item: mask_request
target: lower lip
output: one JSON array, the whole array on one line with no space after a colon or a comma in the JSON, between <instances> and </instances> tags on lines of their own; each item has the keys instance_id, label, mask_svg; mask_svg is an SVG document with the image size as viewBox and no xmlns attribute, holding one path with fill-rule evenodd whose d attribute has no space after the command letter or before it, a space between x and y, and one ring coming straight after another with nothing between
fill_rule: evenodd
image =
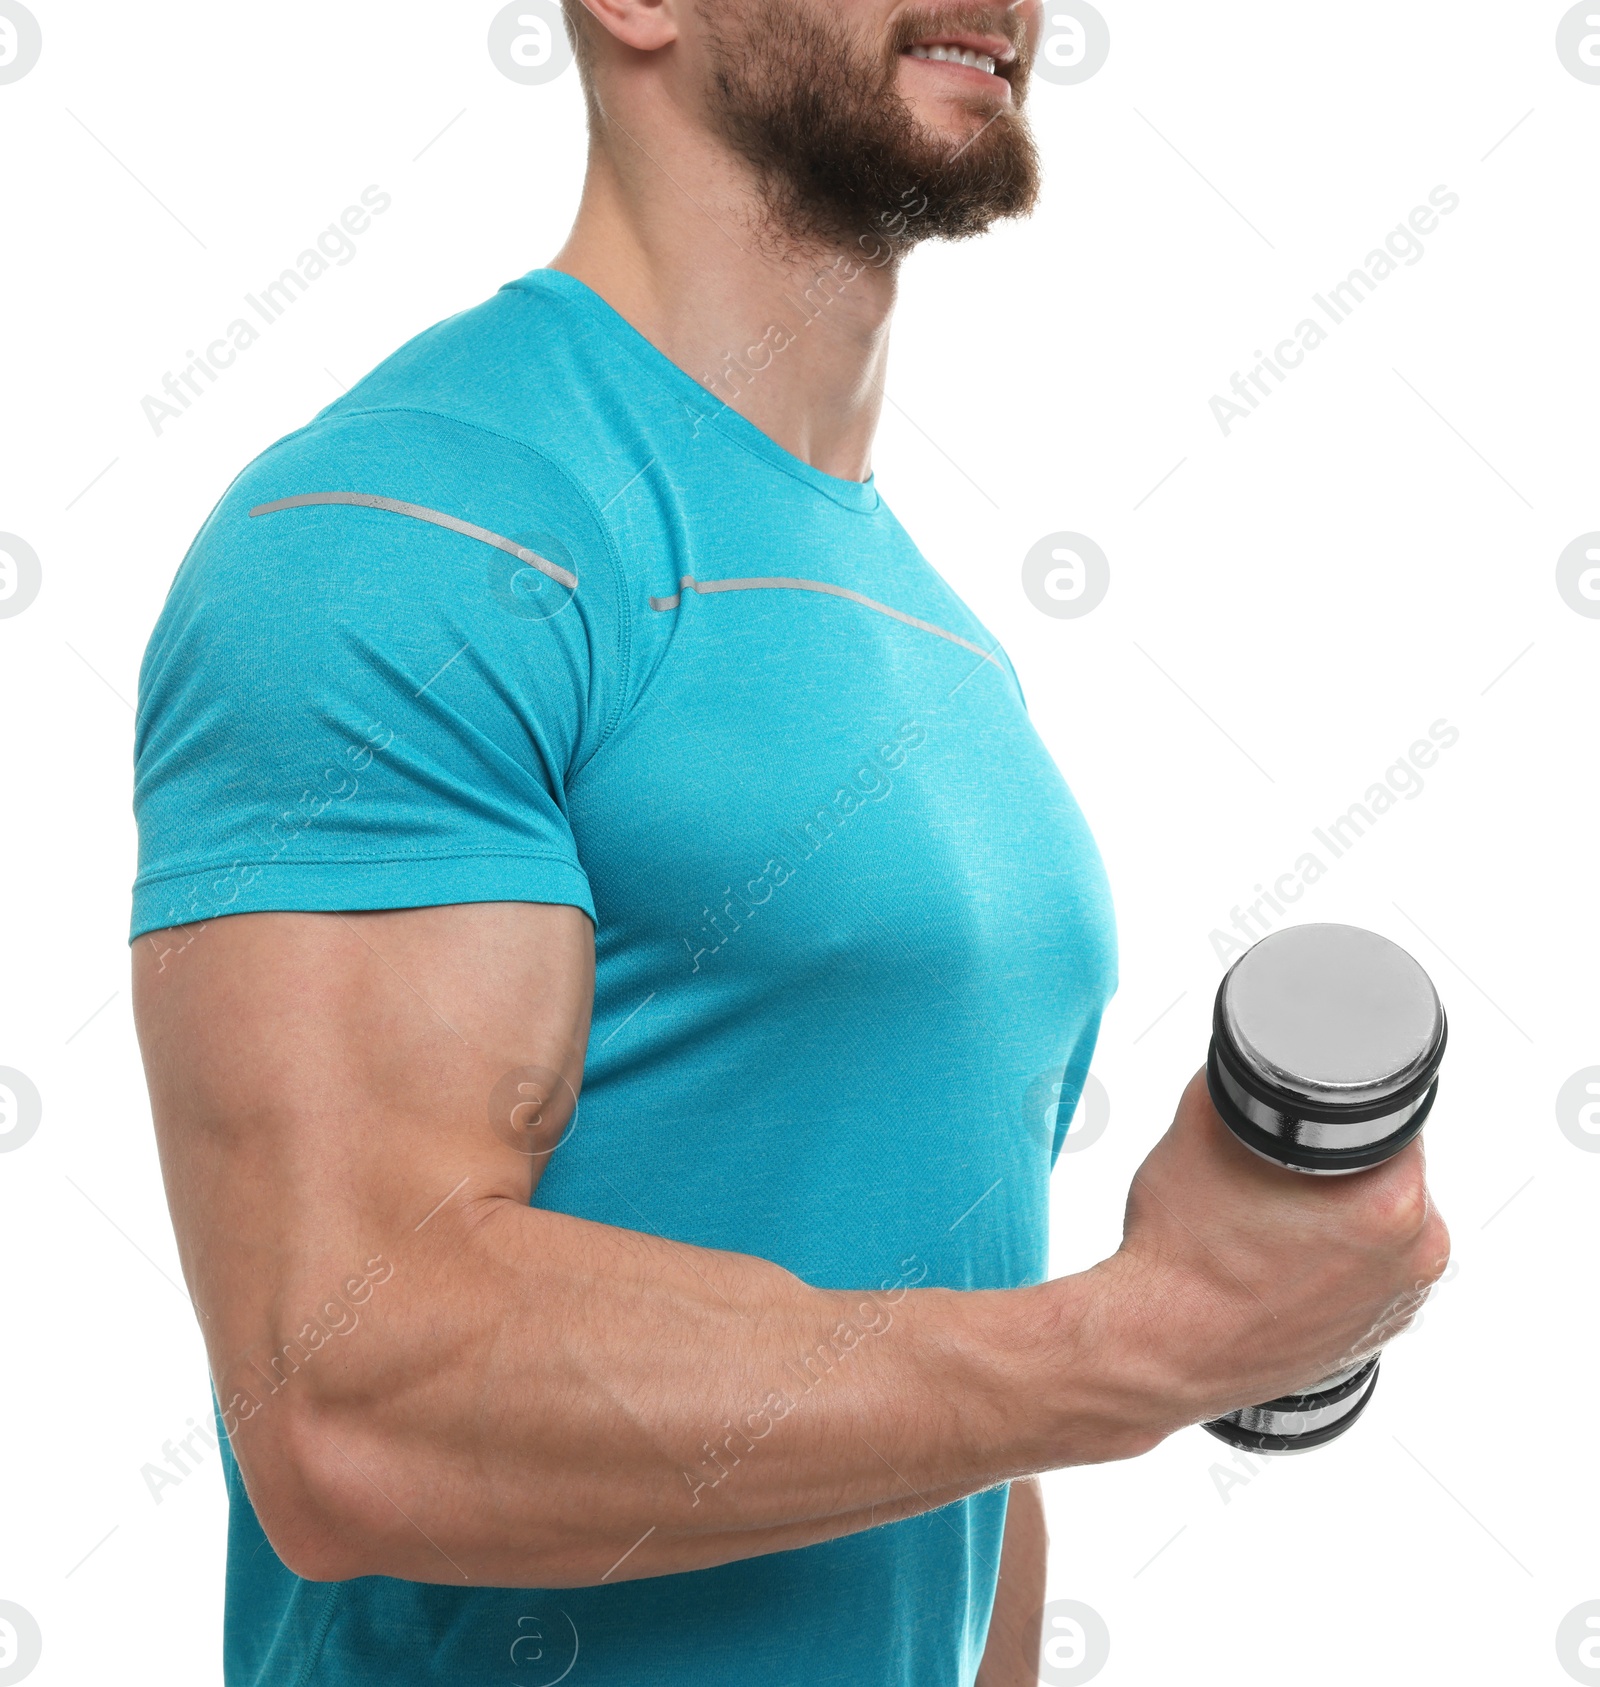
<instances>
[{"instance_id":1,"label":"lower lip","mask_svg":"<svg viewBox=\"0 0 1600 1687\"><path fill-rule=\"evenodd\" d=\"M901 53L902 59L922 69L935 72L948 72L970 82L973 87L994 91L1002 88L1009 97L1010 84L1004 77L956 61L923 59L907 53Z\"/></svg>"}]
</instances>

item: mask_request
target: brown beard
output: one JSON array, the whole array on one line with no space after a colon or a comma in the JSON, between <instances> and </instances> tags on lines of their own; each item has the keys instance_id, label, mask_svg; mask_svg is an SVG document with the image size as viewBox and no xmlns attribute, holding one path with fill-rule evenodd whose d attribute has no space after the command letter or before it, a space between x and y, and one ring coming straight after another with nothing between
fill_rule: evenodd
<instances>
[{"instance_id":1,"label":"brown beard","mask_svg":"<svg viewBox=\"0 0 1600 1687\"><path fill-rule=\"evenodd\" d=\"M963 239L982 233L996 220L1027 215L1038 199L1038 154L1021 108L1028 68L1020 29L1012 38L1019 57L1005 68L1014 99L967 142L957 146L921 125L895 86L901 50L938 29L994 31L993 10L977 14L959 5L938 7L902 21L880 57L812 0L702 0L711 67L707 104L718 132L757 172L770 239L805 247L842 240L901 251L924 239Z\"/></svg>"}]
</instances>

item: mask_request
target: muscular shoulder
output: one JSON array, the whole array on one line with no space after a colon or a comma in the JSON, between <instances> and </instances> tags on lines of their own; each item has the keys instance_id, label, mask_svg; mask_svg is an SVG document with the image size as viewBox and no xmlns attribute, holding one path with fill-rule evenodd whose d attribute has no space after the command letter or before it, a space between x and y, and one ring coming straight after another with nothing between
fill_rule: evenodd
<instances>
[{"instance_id":1,"label":"muscular shoulder","mask_svg":"<svg viewBox=\"0 0 1600 1687\"><path fill-rule=\"evenodd\" d=\"M314 426L355 417L395 414L453 424L483 441L524 449L603 505L611 477L604 444L620 414L629 410L627 373L615 366L615 348L597 335L594 312L536 275L506 286L487 299L428 328L394 351L316 419Z\"/></svg>"},{"instance_id":2,"label":"muscular shoulder","mask_svg":"<svg viewBox=\"0 0 1600 1687\"><path fill-rule=\"evenodd\" d=\"M316 417L263 452L236 477L201 531L179 578L205 572L211 589L225 588L229 575L253 577L263 551L274 556L274 576L310 574L328 584L328 568L338 568L341 584L394 583L409 563L434 572L441 554L501 563L470 546L438 544L443 532L502 542L503 559L529 549L558 565L545 576L581 575L588 609L600 613L599 594L618 599L610 612L621 613L623 554L605 510L611 467L596 451L596 414L616 407L609 377L586 339L584 317L547 292L513 285L413 337ZM402 515L411 523L325 513L358 508ZM330 542L296 547L286 560L283 539L292 532ZM517 589L535 588L539 582L523 572Z\"/></svg>"}]
</instances>

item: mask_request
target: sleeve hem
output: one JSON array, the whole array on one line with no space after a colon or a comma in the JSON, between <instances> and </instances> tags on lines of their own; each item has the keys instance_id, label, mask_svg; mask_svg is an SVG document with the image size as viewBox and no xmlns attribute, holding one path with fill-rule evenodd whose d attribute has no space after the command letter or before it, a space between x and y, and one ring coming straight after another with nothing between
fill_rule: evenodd
<instances>
[{"instance_id":1,"label":"sleeve hem","mask_svg":"<svg viewBox=\"0 0 1600 1687\"><path fill-rule=\"evenodd\" d=\"M411 858L403 863L247 863L141 878L134 885L130 942L150 931L189 925L237 913L367 911L498 901L545 902L575 906L597 920L587 876L574 863L530 856Z\"/></svg>"}]
</instances>

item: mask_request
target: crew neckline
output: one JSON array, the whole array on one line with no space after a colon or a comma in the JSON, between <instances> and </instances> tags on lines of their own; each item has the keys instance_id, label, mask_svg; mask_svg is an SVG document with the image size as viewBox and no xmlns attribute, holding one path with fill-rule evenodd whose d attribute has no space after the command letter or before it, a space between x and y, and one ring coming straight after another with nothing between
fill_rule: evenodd
<instances>
[{"instance_id":1,"label":"crew neckline","mask_svg":"<svg viewBox=\"0 0 1600 1687\"><path fill-rule=\"evenodd\" d=\"M788 451L752 422L711 393L661 351L587 283L564 271L546 267L533 270L508 286L530 292L552 294L582 310L592 324L649 375L691 407L705 407L704 418L718 427L733 441L779 471L798 480L847 509L861 513L875 512L881 502L874 472L863 482L827 474Z\"/></svg>"}]
</instances>

